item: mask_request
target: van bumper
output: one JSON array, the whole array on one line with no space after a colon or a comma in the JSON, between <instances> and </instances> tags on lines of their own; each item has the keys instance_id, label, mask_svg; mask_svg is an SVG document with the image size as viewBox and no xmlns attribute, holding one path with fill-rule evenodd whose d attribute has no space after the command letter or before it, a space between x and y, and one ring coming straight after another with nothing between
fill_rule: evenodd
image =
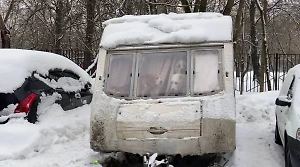
<instances>
[{"instance_id":1,"label":"van bumper","mask_svg":"<svg viewBox=\"0 0 300 167\"><path fill-rule=\"evenodd\" d=\"M125 139L109 138L109 136L91 136L91 148L96 151L105 152L115 152L119 151L142 155L148 153L156 153L164 155L175 155L179 154L183 156L190 155L202 155L212 153L216 153L233 152L236 147L236 138L235 140L236 132L235 133L236 125L236 121L228 119L224 119L202 118L201 135L197 137L187 137L178 139L174 138L158 138L160 137L142 139L130 138ZM102 129L106 126L102 123ZM117 135L111 135L112 137Z\"/></svg>"}]
</instances>

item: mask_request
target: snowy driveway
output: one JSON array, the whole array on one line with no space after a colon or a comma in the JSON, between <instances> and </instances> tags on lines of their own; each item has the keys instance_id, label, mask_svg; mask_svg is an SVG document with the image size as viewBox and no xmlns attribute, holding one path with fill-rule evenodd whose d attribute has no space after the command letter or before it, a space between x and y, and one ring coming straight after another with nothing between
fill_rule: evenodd
<instances>
[{"instance_id":1,"label":"snowy driveway","mask_svg":"<svg viewBox=\"0 0 300 167\"><path fill-rule=\"evenodd\" d=\"M90 106L88 105L70 111L64 112L59 105L54 105L49 107L44 115L40 117L40 122L35 125L30 124L23 120L14 120L5 125L0 125L0 166L11 167L48 167L77 167L92 166L91 162L101 155L92 151L89 147L89 126ZM275 120L274 111L275 107L274 102L278 92L267 92L265 93L253 93L241 96L237 96L237 148L227 165L229 167L280 167L284 166L283 148L274 143L274 130Z\"/></svg>"}]
</instances>

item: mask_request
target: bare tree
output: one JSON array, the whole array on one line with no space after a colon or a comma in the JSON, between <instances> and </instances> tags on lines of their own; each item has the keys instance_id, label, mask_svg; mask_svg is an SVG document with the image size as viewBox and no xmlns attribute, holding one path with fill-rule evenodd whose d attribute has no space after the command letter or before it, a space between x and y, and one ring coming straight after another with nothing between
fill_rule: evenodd
<instances>
[{"instance_id":1,"label":"bare tree","mask_svg":"<svg viewBox=\"0 0 300 167\"><path fill-rule=\"evenodd\" d=\"M11 47L10 40L10 32L6 27L5 23L2 17L1 12L0 14L0 29L2 44L2 48L9 48Z\"/></svg>"},{"instance_id":2,"label":"bare tree","mask_svg":"<svg viewBox=\"0 0 300 167\"><path fill-rule=\"evenodd\" d=\"M256 3L260 12L262 29L263 40L262 41L262 46L261 59L260 76L259 82L260 88L260 92L263 92L264 90L265 72L268 83L268 90L271 90L271 86L269 78L268 68L267 57L268 53L267 36L266 19L267 13L267 0L263 0L264 7L262 7L259 1L260 0L256 0Z\"/></svg>"},{"instance_id":3,"label":"bare tree","mask_svg":"<svg viewBox=\"0 0 300 167\"><path fill-rule=\"evenodd\" d=\"M255 19L256 11L256 4L255 0L251 0L250 7L250 26L251 50L252 65L254 73L254 75L253 79L255 79L259 80L260 78L260 73L259 75L260 67L258 55L258 45L257 36L256 23Z\"/></svg>"},{"instance_id":4,"label":"bare tree","mask_svg":"<svg viewBox=\"0 0 300 167\"><path fill-rule=\"evenodd\" d=\"M94 23L95 16L95 12L96 0L87 0L86 3L87 18L86 35L86 45L84 57L84 67L85 69L88 68L91 63L93 55L92 49L93 47L92 43L93 41L93 36L95 32L95 21Z\"/></svg>"},{"instance_id":5,"label":"bare tree","mask_svg":"<svg viewBox=\"0 0 300 167\"><path fill-rule=\"evenodd\" d=\"M223 12L224 15L230 15L234 4L234 0L228 0ZM242 3L244 3L243 1Z\"/></svg>"}]
</instances>

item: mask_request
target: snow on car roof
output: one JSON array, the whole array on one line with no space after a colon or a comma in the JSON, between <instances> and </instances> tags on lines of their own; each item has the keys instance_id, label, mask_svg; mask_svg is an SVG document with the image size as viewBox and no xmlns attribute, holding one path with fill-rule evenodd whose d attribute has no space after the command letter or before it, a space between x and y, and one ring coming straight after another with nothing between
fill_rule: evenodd
<instances>
[{"instance_id":1,"label":"snow on car roof","mask_svg":"<svg viewBox=\"0 0 300 167\"><path fill-rule=\"evenodd\" d=\"M144 44L148 45L168 43L181 43L185 44L194 43L209 42L232 41L232 20L230 16L225 16L219 13L204 12L202 13L195 13L175 14L175 13L155 15L142 15L138 16L126 15L119 18L115 18L105 21L104 24L106 26L102 36L102 38L100 46L106 49L114 48L118 46L131 45L140 45Z\"/></svg>"},{"instance_id":2,"label":"snow on car roof","mask_svg":"<svg viewBox=\"0 0 300 167\"><path fill-rule=\"evenodd\" d=\"M58 68L59 69L72 71L78 75L84 82L91 82L91 77L82 69L70 60L60 55L45 52L28 50L16 49L0 49L0 92L5 93L11 93L22 85L26 78L30 76L35 71L43 75L48 74L49 70Z\"/></svg>"}]
</instances>

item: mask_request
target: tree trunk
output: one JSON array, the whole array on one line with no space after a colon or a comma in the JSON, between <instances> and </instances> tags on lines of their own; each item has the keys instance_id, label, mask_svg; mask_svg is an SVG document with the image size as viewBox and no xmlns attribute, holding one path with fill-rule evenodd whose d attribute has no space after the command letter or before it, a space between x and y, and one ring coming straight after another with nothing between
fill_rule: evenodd
<instances>
[{"instance_id":1,"label":"tree trunk","mask_svg":"<svg viewBox=\"0 0 300 167\"><path fill-rule=\"evenodd\" d=\"M87 69L92 62L93 53L92 52L93 45L92 44L93 39L93 35L95 31L95 21L94 23L95 12L96 0L87 0L86 3L87 18L86 35L86 45L84 57L84 68Z\"/></svg>"},{"instance_id":2,"label":"tree trunk","mask_svg":"<svg viewBox=\"0 0 300 167\"><path fill-rule=\"evenodd\" d=\"M207 4L207 0L196 0L195 3L194 11L192 12L206 12Z\"/></svg>"},{"instance_id":3,"label":"tree trunk","mask_svg":"<svg viewBox=\"0 0 300 167\"><path fill-rule=\"evenodd\" d=\"M230 15L232 8L234 4L234 0L228 0L223 12L223 15Z\"/></svg>"},{"instance_id":4,"label":"tree trunk","mask_svg":"<svg viewBox=\"0 0 300 167\"><path fill-rule=\"evenodd\" d=\"M6 23L8 20L9 16L12 11L14 6L15 0L11 0L11 2L8 10L6 14L4 19L4 23Z\"/></svg>"},{"instance_id":5,"label":"tree trunk","mask_svg":"<svg viewBox=\"0 0 300 167\"><path fill-rule=\"evenodd\" d=\"M10 44L11 46L10 41L10 32L6 27L1 14L0 12L0 28L1 38L2 44L2 48L9 48L11 47Z\"/></svg>"},{"instance_id":6,"label":"tree trunk","mask_svg":"<svg viewBox=\"0 0 300 167\"><path fill-rule=\"evenodd\" d=\"M260 82L259 80L260 88L260 92L263 92L264 90L264 82L265 74L267 74L266 77L268 84L268 90L272 89L271 88L268 71L267 64L267 59L268 51L267 40L266 23L266 14L267 10L264 11L263 7L260 4L259 0L256 0L257 5L260 12L262 27L263 34L262 47L261 60L260 77ZM264 0L264 7L265 9L265 4L268 1Z\"/></svg>"},{"instance_id":7,"label":"tree trunk","mask_svg":"<svg viewBox=\"0 0 300 167\"><path fill-rule=\"evenodd\" d=\"M162 5L161 8L160 13L164 13L167 14L168 13L167 8L167 6L166 5ZM160 3L165 4L167 3L167 0L159 0Z\"/></svg>"},{"instance_id":8,"label":"tree trunk","mask_svg":"<svg viewBox=\"0 0 300 167\"><path fill-rule=\"evenodd\" d=\"M260 72L260 67L258 55L258 48L257 50L258 45L257 38L256 23L255 19L256 11L256 5L255 0L252 0L250 6L250 29L251 47L251 51L252 65L254 73L254 75L253 80L257 79L258 80L260 79L259 70Z\"/></svg>"},{"instance_id":9,"label":"tree trunk","mask_svg":"<svg viewBox=\"0 0 300 167\"><path fill-rule=\"evenodd\" d=\"M234 44L233 48L234 46L234 51L236 66L236 76L239 77L240 75L241 70L240 66L240 62L241 58L239 57L242 55L238 55L237 46L237 40L240 33L242 27L241 23L243 11L245 0L240 0L239 6L235 21L234 25L233 40Z\"/></svg>"},{"instance_id":10,"label":"tree trunk","mask_svg":"<svg viewBox=\"0 0 300 167\"><path fill-rule=\"evenodd\" d=\"M149 2L149 8L150 14L157 14L157 6L154 4L152 3L156 3L156 0L149 0L150 4Z\"/></svg>"},{"instance_id":11,"label":"tree trunk","mask_svg":"<svg viewBox=\"0 0 300 167\"><path fill-rule=\"evenodd\" d=\"M180 0L182 4L184 7L183 8L186 14L187 13L191 13L191 10L189 2L186 0Z\"/></svg>"},{"instance_id":12,"label":"tree trunk","mask_svg":"<svg viewBox=\"0 0 300 167\"><path fill-rule=\"evenodd\" d=\"M207 0L201 0L200 7L199 11L202 12L206 12L207 4Z\"/></svg>"},{"instance_id":13,"label":"tree trunk","mask_svg":"<svg viewBox=\"0 0 300 167\"><path fill-rule=\"evenodd\" d=\"M58 0L58 1L55 12L56 12L55 23L55 45L54 47L55 53L60 54L62 53L61 43L63 36L62 32L63 12L63 5L64 5L62 1L63 0Z\"/></svg>"},{"instance_id":14,"label":"tree trunk","mask_svg":"<svg viewBox=\"0 0 300 167\"><path fill-rule=\"evenodd\" d=\"M265 59L266 64L265 67L266 67L265 70L267 82L268 91L271 91L271 84L269 72L269 63L268 56L269 52L267 38L267 24L268 20L266 19L268 19L267 15L268 9L268 1L266 0L263 1L264 7L263 6L264 12L265 27L264 25L265 29L264 33L265 47L265 56L266 54Z\"/></svg>"}]
</instances>

